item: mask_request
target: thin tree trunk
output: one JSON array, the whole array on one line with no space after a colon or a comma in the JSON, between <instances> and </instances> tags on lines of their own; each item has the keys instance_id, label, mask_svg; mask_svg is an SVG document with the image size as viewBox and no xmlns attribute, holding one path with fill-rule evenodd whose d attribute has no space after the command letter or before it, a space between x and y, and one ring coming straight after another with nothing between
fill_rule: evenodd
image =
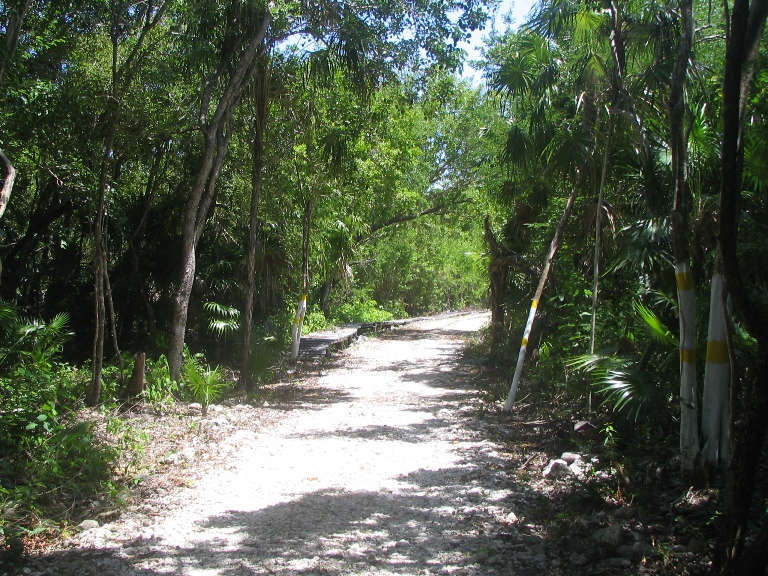
<instances>
[{"instance_id":1,"label":"thin tree trunk","mask_svg":"<svg viewBox=\"0 0 768 576\"><path fill-rule=\"evenodd\" d=\"M303 293L294 320L294 324L292 330L292 338L291 361L295 362L297 360L305 315L307 306L307 297L310 285L309 268L310 233L311 229L312 214L314 207L314 200L305 196L302 223L302 267Z\"/></svg>"},{"instance_id":2,"label":"thin tree trunk","mask_svg":"<svg viewBox=\"0 0 768 576\"><path fill-rule=\"evenodd\" d=\"M104 293L104 274L101 242L103 241L101 230L102 222L96 221L94 225L94 245L93 249L94 275L94 307L95 329L92 354L92 372L90 385L86 394L86 403L90 406L94 406L99 402L101 391L101 382L103 362L105 306ZM103 210L102 205L97 213Z\"/></svg>"},{"instance_id":3,"label":"thin tree trunk","mask_svg":"<svg viewBox=\"0 0 768 576\"><path fill-rule=\"evenodd\" d=\"M112 44L112 59L111 84L106 107L107 123L107 133L104 143L104 152L101 163L97 194L98 198L94 227L94 263L95 330L93 352L93 369L91 385L86 401L91 405L98 403L100 397L106 315L105 294L105 286L109 288L108 275L108 265L103 228L106 217L106 194L114 159L115 146L121 115L122 98L128 92L137 69L136 62L150 31L161 22L170 2L166 1L158 8L153 17L146 20L142 26L136 42L125 61L118 67L119 41L120 36L118 22L121 16L117 8L113 5L111 38ZM110 297L110 306L115 347L119 354L114 314ZM120 358L121 372L122 379L122 358Z\"/></svg>"},{"instance_id":4,"label":"thin tree trunk","mask_svg":"<svg viewBox=\"0 0 768 576\"><path fill-rule=\"evenodd\" d=\"M718 258L715 271L712 277L706 361L702 401L702 439L704 444L702 449L703 463L708 466L719 468L727 465L730 458L730 435L729 431L730 409L729 394L730 372L730 356L726 336L727 311L724 304L725 296Z\"/></svg>"},{"instance_id":5,"label":"thin tree trunk","mask_svg":"<svg viewBox=\"0 0 768 576\"><path fill-rule=\"evenodd\" d=\"M253 153L253 166L249 229L249 240L246 265L246 294L244 312L243 357L241 371L241 378L246 391L252 391L254 387L250 372L251 338L256 290L256 257L262 251L259 229L259 218L260 196L263 177L264 157L264 136L268 117L269 73L269 63L265 55L265 64L260 72L256 96L256 113L254 130Z\"/></svg>"},{"instance_id":6,"label":"thin tree trunk","mask_svg":"<svg viewBox=\"0 0 768 576\"><path fill-rule=\"evenodd\" d=\"M11 60L17 48L20 37L23 20L31 5L31 0L24 0L18 11L12 11L5 32L5 48L2 61L0 64L0 86L2 86L6 72L9 66Z\"/></svg>"},{"instance_id":7,"label":"thin tree trunk","mask_svg":"<svg viewBox=\"0 0 768 576\"><path fill-rule=\"evenodd\" d=\"M112 340L120 371L119 379L121 390L124 384L124 363L118 341L116 317L112 295L112 291L108 271L106 265L107 262L105 257L104 266L104 280L105 294L111 329Z\"/></svg>"},{"instance_id":8,"label":"thin tree trunk","mask_svg":"<svg viewBox=\"0 0 768 576\"><path fill-rule=\"evenodd\" d=\"M489 261L488 270L490 287L491 329L491 351L496 350L501 340L504 322L504 311L503 302L508 270L506 262L501 261L498 243L490 227L489 215L484 219L485 240L489 247Z\"/></svg>"},{"instance_id":9,"label":"thin tree trunk","mask_svg":"<svg viewBox=\"0 0 768 576\"><path fill-rule=\"evenodd\" d=\"M144 236L154 197L158 187L163 161L167 156L171 141L166 141L156 149L145 191L142 214L138 225L128 239L128 245L131 258L131 281L135 283L138 292L143 302L147 312L147 321L149 334L152 338L156 332L155 313L140 272L140 256L136 246L137 240Z\"/></svg>"},{"instance_id":10,"label":"thin tree trunk","mask_svg":"<svg viewBox=\"0 0 768 576\"><path fill-rule=\"evenodd\" d=\"M1 148L0 150L0 159L5 167L6 173L0 193L0 218L2 218L10 199L16 175L16 171L9 159Z\"/></svg>"},{"instance_id":11,"label":"thin tree trunk","mask_svg":"<svg viewBox=\"0 0 768 576\"><path fill-rule=\"evenodd\" d=\"M593 270L593 286L590 335L589 353L593 355L594 351L596 338L596 320L598 297L602 232L602 214L604 199L604 192L607 175L609 160L609 155L613 129L613 105L609 110L609 121L603 161L601 179L599 188L595 221L595 248Z\"/></svg>"},{"instance_id":12,"label":"thin tree trunk","mask_svg":"<svg viewBox=\"0 0 768 576\"><path fill-rule=\"evenodd\" d=\"M680 340L680 402L681 406L680 437L681 467L684 472L693 472L699 454L696 368L696 320L695 287L690 265L689 227L690 211L690 191L688 185L688 166L685 121L685 83L693 40L694 28L692 0L680 0L680 11L682 18L682 30L676 63L670 82L670 93L667 105L671 136L670 142L674 183L674 202L671 216L674 257L679 309Z\"/></svg>"},{"instance_id":13,"label":"thin tree trunk","mask_svg":"<svg viewBox=\"0 0 768 576\"><path fill-rule=\"evenodd\" d=\"M517 363L507 399L503 408L503 412L510 412L514 403L527 350L528 341L541 297L549 275L553 261L559 247L564 230L573 208L578 192L579 185L577 182L573 187L551 243L531 306L525 328L518 357Z\"/></svg>"}]
</instances>

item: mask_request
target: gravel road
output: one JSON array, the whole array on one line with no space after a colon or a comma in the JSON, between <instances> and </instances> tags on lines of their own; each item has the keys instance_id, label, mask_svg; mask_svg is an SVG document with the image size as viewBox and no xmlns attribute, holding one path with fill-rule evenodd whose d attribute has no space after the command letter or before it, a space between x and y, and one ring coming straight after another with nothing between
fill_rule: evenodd
<instances>
[{"instance_id":1,"label":"gravel road","mask_svg":"<svg viewBox=\"0 0 768 576\"><path fill-rule=\"evenodd\" d=\"M499 531L517 519L509 508L512 496L498 452L501 448L487 438L477 414L478 399L471 386L472 371L458 361L463 338L488 322L488 314L472 314L417 322L404 329L359 341L323 369L313 394L293 408L288 416L258 431L236 430L220 447L230 455L190 487L180 487L172 506L153 515L134 513L76 536L67 549L37 559L26 574L130 575L143 574L213 575L312 574L367 575L410 574L513 574L508 547ZM532 568L543 569L544 555L529 559Z\"/></svg>"}]
</instances>

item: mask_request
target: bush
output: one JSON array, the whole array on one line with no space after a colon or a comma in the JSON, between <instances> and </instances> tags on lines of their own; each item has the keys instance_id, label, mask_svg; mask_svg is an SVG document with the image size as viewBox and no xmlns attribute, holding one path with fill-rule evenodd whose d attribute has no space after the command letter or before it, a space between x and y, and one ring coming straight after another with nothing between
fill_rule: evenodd
<instances>
[{"instance_id":1,"label":"bush","mask_svg":"<svg viewBox=\"0 0 768 576\"><path fill-rule=\"evenodd\" d=\"M337 309L333 315L334 321L339 323L370 322L379 322L393 319L393 314L383 309L375 300L368 298L361 298L354 301L344 304Z\"/></svg>"},{"instance_id":2,"label":"bush","mask_svg":"<svg viewBox=\"0 0 768 576\"><path fill-rule=\"evenodd\" d=\"M79 392L85 388L76 370L58 361L62 346L69 334L66 330L67 317L62 314L49 323L21 319L12 307L0 302L0 329L2 336L0 347L0 395L3 401L0 411L0 505L0 543L17 550L21 538L55 525L40 518L62 518L86 498L102 490L109 481L117 455L116 451L95 439L92 423L76 421L76 410L79 406Z\"/></svg>"}]
</instances>

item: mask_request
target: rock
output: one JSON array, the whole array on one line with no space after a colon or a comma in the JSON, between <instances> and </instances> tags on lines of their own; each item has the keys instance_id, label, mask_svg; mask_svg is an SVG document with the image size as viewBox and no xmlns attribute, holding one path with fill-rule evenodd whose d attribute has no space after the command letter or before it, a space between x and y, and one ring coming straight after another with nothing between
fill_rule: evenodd
<instances>
[{"instance_id":1,"label":"rock","mask_svg":"<svg viewBox=\"0 0 768 576\"><path fill-rule=\"evenodd\" d=\"M627 568L631 567L631 561L625 558L608 558L603 560L599 564L599 568Z\"/></svg>"},{"instance_id":2,"label":"rock","mask_svg":"<svg viewBox=\"0 0 768 576\"><path fill-rule=\"evenodd\" d=\"M610 526L596 531L592 536L594 540L600 543L608 544L614 546L618 546L621 540L623 529L619 524L614 526Z\"/></svg>"},{"instance_id":3,"label":"rock","mask_svg":"<svg viewBox=\"0 0 768 576\"><path fill-rule=\"evenodd\" d=\"M631 545L620 546L617 550L617 553L622 557L630 560L637 561L645 557L652 555L653 551L653 547L647 544L639 542L636 542Z\"/></svg>"},{"instance_id":4,"label":"rock","mask_svg":"<svg viewBox=\"0 0 768 576\"><path fill-rule=\"evenodd\" d=\"M407 540L401 539L395 543L395 547L400 549L405 548L409 546L409 542Z\"/></svg>"},{"instance_id":5,"label":"rock","mask_svg":"<svg viewBox=\"0 0 768 576\"><path fill-rule=\"evenodd\" d=\"M202 405L199 403L192 403L190 404L189 404L187 409L188 413L193 414L200 414L202 411Z\"/></svg>"},{"instance_id":6,"label":"rock","mask_svg":"<svg viewBox=\"0 0 768 576\"><path fill-rule=\"evenodd\" d=\"M581 466L579 461L575 461L567 467L573 475L582 480L585 476L585 473Z\"/></svg>"},{"instance_id":7,"label":"rock","mask_svg":"<svg viewBox=\"0 0 768 576\"><path fill-rule=\"evenodd\" d=\"M574 424L574 432L580 436L590 440L596 440L600 437L599 430L595 426L590 423L586 421L579 421Z\"/></svg>"},{"instance_id":8,"label":"rock","mask_svg":"<svg viewBox=\"0 0 768 576\"><path fill-rule=\"evenodd\" d=\"M342 550L340 549L331 549L325 552L325 557L333 559L342 559L344 558L344 554Z\"/></svg>"},{"instance_id":9,"label":"rock","mask_svg":"<svg viewBox=\"0 0 768 576\"><path fill-rule=\"evenodd\" d=\"M549 464L544 468L543 473L544 478L552 480L562 476L570 474L571 472L568 467L568 463L565 461L560 459L556 459L549 462Z\"/></svg>"},{"instance_id":10,"label":"rock","mask_svg":"<svg viewBox=\"0 0 768 576\"><path fill-rule=\"evenodd\" d=\"M569 559L570 563L576 566L581 566L587 563L587 557L583 554L577 553L573 553Z\"/></svg>"},{"instance_id":11,"label":"rock","mask_svg":"<svg viewBox=\"0 0 768 576\"><path fill-rule=\"evenodd\" d=\"M505 521L508 523L513 525L517 524L518 520L519 520L515 513L511 512L506 516Z\"/></svg>"},{"instance_id":12,"label":"rock","mask_svg":"<svg viewBox=\"0 0 768 576\"><path fill-rule=\"evenodd\" d=\"M86 519L79 524L78 527L85 531L97 528L100 526L99 522L95 520L90 519Z\"/></svg>"},{"instance_id":13,"label":"rock","mask_svg":"<svg viewBox=\"0 0 768 576\"><path fill-rule=\"evenodd\" d=\"M561 455L560 459L566 461L568 465L571 465L578 461L582 461L582 456L577 453L566 452Z\"/></svg>"}]
</instances>

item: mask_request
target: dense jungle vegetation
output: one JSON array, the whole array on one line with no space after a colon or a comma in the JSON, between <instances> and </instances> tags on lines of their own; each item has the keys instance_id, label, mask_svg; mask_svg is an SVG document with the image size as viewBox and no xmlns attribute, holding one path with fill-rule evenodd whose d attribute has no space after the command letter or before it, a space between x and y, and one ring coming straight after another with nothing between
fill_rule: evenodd
<instances>
[{"instance_id":1,"label":"dense jungle vegetation","mask_svg":"<svg viewBox=\"0 0 768 576\"><path fill-rule=\"evenodd\" d=\"M493 317L484 343L489 363L506 376L489 398L514 411L517 389L544 412L593 417L622 442L613 448L653 451L677 462L679 480L713 487L719 512L707 524L715 573L758 574L768 565L764 448L768 408L768 77L763 39L768 0L726 2L542 0L522 27L490 33L480 62L482 87L460 78L467 55L457 44L486 23L493 0L316 1L188 0L14 0L0 4L0 152L3 186L0 196L0 531L4 547L23 548L23 537L60 526L78 501L95 492L119 492L113 469L120 448L100 440L80 409L114 410L131 392L131 372L146 354L144 402L161 404L176 399L216 400L229 386L254 396L286 359L296 307L306 294L305 332L338 324L489 305Z\"/></svg>"}]
</instances>

